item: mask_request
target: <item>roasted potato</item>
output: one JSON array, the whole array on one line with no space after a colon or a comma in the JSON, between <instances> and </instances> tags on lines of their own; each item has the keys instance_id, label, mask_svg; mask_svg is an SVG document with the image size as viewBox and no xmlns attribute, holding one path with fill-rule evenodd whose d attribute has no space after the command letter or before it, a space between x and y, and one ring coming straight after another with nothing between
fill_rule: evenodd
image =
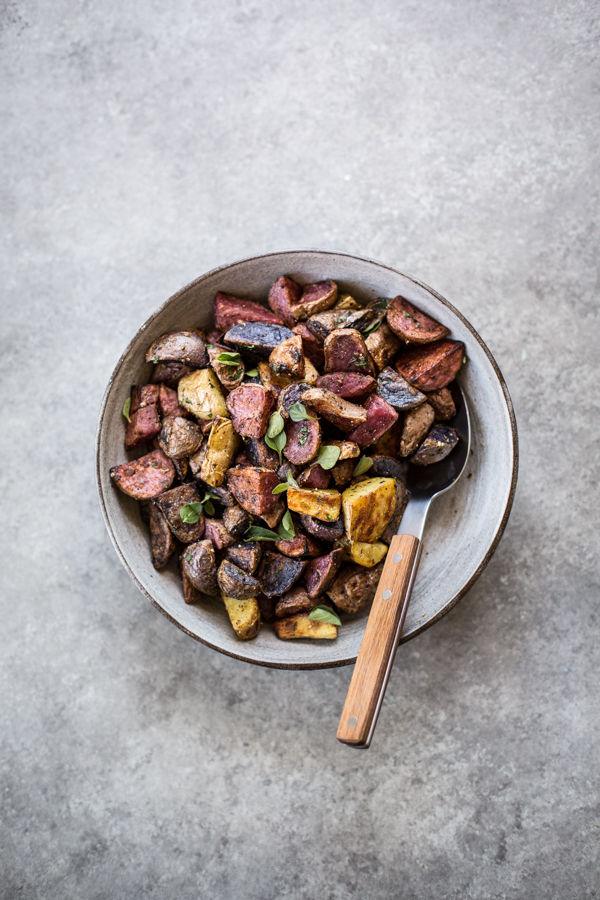
<instances>
[{"instance_id":1,"label":"roasted potato","mask_svg":"<svg viewBox=\"0 0 600 900\"><path fill-rule=\"evenodd\" d=\"M367 568L357 565L348 566L343 569L326 593L339 610L348 614L356 614L366 607L374 598L383 568L383 563L371 568Z\"/></svg>"},{"instance_id":2,"label":"roasted potato","mask_svg":"<svg viewBox=\"0 0 600 900\"><path fill-rule=\"evenodd\" d=\"M334 522L339 518L342 500L342 496L337 490L301 489L288 488L287 497L288 508L292 511L327 522Z\"/></svg>"},{"instance_id":3,"label":"roasted potato","mask_svg":"<svg viewBox=\"0 0 600 900\"><path fill-rule=\"evenodd\" d=\"M331 640L337 638L338 628L335 624L317 621L309 618L308 615L299 615L281 619L279 619L273 622L273 627L278 637L283 640L303 638L322 639L327 639Z\"/></svg>"},{"instance_id":4,"label":"roasted potato","mask_svg":"<svg viewBox=\"0 0 600 900\"><path fill-rule=\"evenodd\" d=\"M351 542L357 541L371 543L377 541L382 534L393 514L396 501L395 479L390 478L375 477L358 483L346 489L342 495L342 508L346 535Z\"/></svg>"},{"instance_id":5,"label":"roasted potato","mask_svg":"<svg viewBox=\"0 0 600 900\"><path fill-rule=\"evenodd\" d=\"M217 376L212 369L204 368L193 372L180 379L178 386L178 400L180 405L200 420L211 420L217 417L230 417L227 408Z\"/></svg>"},{"instance_id":6,"label":"roasted potato","mask_svg":"<svg viewBox=\"0 0 600 900\"><path fill-rule=\"evenodd\" d=\"M222 595L222 599L226 608L231 624L237 636L242 640L248 640L256 637L260 629L261 621L260 609L256 598L240 599Z\"/></svg>"},{"instance_id":7,"label":"roasted potato","mask_svg":"<svg viewBox=\"0 0 600 900\"><path fill-rule=\"evenodd\" d=\"M283 325L281 318L260 304L222 292L218 292L215 297L214 306L214 316L216 328L222 333L237 324L245 322L260 322Z\"/></svg>"},{"instance_id":8,"label":"roasted potato","mask_svg":"<svg viewBox=\"0 0 600 900\"><path fill-rule=\"evenodd\" d=\"M275 374L280 375L287 375L292 377L303 378L305 373L305 360L301 335L295 335L281 342L271 353L269 357L269 365Z\"/></svg>"},{"instance_id":9,"label":"roasted potato","mask_svg":"<svg viewBox=\"0 0 600 900\"><path fill-rule=\"evenodd\" d=\"M386 322L382 322L378 328L366 337L365 342L368 351L376 366L379 371L383 370L399 351L400 347L400 342L388 326Z\"/></svg>"},{"instance_id":10,"label":"roasted potato","mask_svg":"<svg viewBox=\"0 0 600 900\"><path fill-rule=\"evenodd\" d=\"M239 443L239 435L235 432L232 421L227 418L218 417L215 421L209 435L206 454L200 470L200 476L202 480L213 487L217 487L223 484L227 470L230 466Z\"/></svg>"},{"instance_id":11,"label":"roasted potato","mask_svg":"<svg viewBox=\"0 0 600 900\"><path fill-rule=\"evenodd\" d=\"M138 500L147 500L162 493L170 487L175 477L175 469L171 460L166 456L162 450L156 450L136 460L112 467L110 471L110 477L119 489L124 493Z\"/></svg>"},{"instance_id":12,"label":"roasted potato","mask_svg":"<svg viewBox=\"0 0 600 900\"><path fill-rule=\"evenodd\" d=\"M168 333L162 336L150 346L146 355L146 362L158 363L164 361L175 361L193 366L198 368L208 365L208 358L204 342L198 333L187 331Z\"/></svg>"},{"instance_id":13,"label":"roasted potato","mask_svg":"<svg viewBox=\"0 0 600 900\"><path fill-rule=\"evenodd\" d=\"M344 551L346 558L352 562L365 567L371 568L378 564L386 555L388 548L386 544L381 541L371 543L355 541L351 542L346 537L340 540L340 547Z\"/></svg>"},{"instance_id":14,"label":"roasted potato","mask_svg":"<svg viewBox=\"0 0 600 900\"><path fill-rule=\"evenodd\" d=\"M405 413L400 445L400 452L401 456L406 457L414 453L418 446L428 433L434 421L435 417L434 411L429 403L424 403L415 409L409 410Z\"/></svg>"},{"instance_id":15,"label":"roasted potato","mask_svg":"<svg viewBox=\"0 0 600 900\"><path fill-rule=\"evenodd\" d=\"M198 450L203 440L203 434L197 423L186 418L175 416L167 416L162 421L162 427L158 439L159 446L167 455L175 459L187 458Z\"/></svg>"},{"instance_id":16,"label":"roasted potato","mask_svg":"<svg viewBox=\"0 0 600 900\"><path fill-rule=\"evenodd\" d=\"M330 390L314 387L302 394L302 401L305 406L315 411L337 427L344 431L349 431L356 428L367 420L367 412L363 407L350 403Z\"/></svg>"}]
</instances>

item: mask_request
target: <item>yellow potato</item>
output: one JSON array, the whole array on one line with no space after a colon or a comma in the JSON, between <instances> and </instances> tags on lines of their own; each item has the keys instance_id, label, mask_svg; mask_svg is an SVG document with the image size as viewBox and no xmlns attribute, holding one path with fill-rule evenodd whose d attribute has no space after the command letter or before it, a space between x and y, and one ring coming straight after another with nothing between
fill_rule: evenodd
<instances>
[{"instance_id":1,"label":"yellow potato","mask_svg":"<svg viewBox=\"0 0 600 900\"><path fill-rule=\"evenodd\" d=\"M222 595L223 600L233 628L238 637L242 640L252 639L257 635L260 628L261 622L260 610L256 599L254 598L243 600Z\"/></svg>"},{"instance_id":2,"label":"yellow potato","mask_svg":"<svg viewBox=\"0 0 600 900\"><path fill-rule=\"evenodd\" d=\"M310 619L308 616L298 615L273 622L273 626L278 637L283 640L302 638L325 639L336 639L338 630L337 626L331 623L321 622Z\"/></svg>"},{"instance_id":3,"label":"yellow potato","mask_svg":"<svg viewBox=\"0 0 600 900\"><path fill-rule=\"evenodd\" d=\"M315 384L319 375L318 371L313 364L308 358L305 358L305 371L304 376L301 380L309 384Z\"/></svg>"},{"instance_id":4,"label":"yellow potato","mask_svg":"<svg viewBox=\"0 0 600 900\"><path fill-rule=\"evenodd\" d=\"M284 388L299 380L288 375L278 375L272 370L267 362L260 361L257 366L262 385L267 389L275 387L278 388Z\"/></svg>"},{"instance_id":5,"label":"yellow potato","mask_svg":"<svg viewBox=\"0 0 600 900\"><path fill-rule=\"evenodd\" d=\"M345 490L342 495L342 507L346 534L350 542L362 542L373 543L381 536L393 514L396 502L396 492L395 479L391 478L377 477L367 479L353 485Z\"/></svg>"},{"instance_id":6,"label":"yellow potato","mask_svg":"<svg viewBox=\"0 0 600 900\"><path fill-rule=\"evenodd\" d=\"M287 492L288 510L310 516L326 522L332 522L339 518L343 496L337 490L310 489L295 489L290 487Z\"/></svg>"},{"instance_id":7,"label":"yellow potato","mask_svg":"<svg viewBox=\"0 0 600 900\"><path fill-rule=\"evenodd\" d=\"M367 568L371 568L378 564L386 555L388 548L386 544L380 541L371 543L355 541L351 542L344 538L338 543L344 550L349 560Z\"/></svg>"},{"instance_id":8,"label":"yellow potato","mask_svg":"<svg viewBox=\"0 0 600 900\"><path fill-rule=\"evenodd\" d=\"M334 309L341 309L356 310L361 308L360 304L349 294L341 294L339 298L334 307Z\"/></svg>"},{"instance_id":9,"label":"yellow potato","mask_svg":"<svg viewBox=\"0 0 600 900\"><path fill-rule=\"evenodd\" d=\"M361 452L359 445L351 441L346 441L331 440L327 441L327 446L332 446L339 447L340 451L339 462L350 459L359 457Z\"/></svg>"},{"instance_id":10,"label":"yellow potato","mask_svg":"<svg viewBox=\"0 0 600 900\"><path fill-rule=\"evenodd\" d=\"M234 430L231 420L218 417L212 426L208 442L206 455L202 463L200 474L202 480L212 486L217 487L223 484L227 470L230 466L239 442L239 436Z\"/></svg>"},{"instance_id":11,"label":"yellow potato","mask_svg":"<svg viewBox=\"0 0 600 900\"><path fill-rule=\"evenodd\" d=\"M209 420L219 417L230 418L217 376L212 369L206 368L194 371L180 379L178 386L178 402L182 407L190 412L197 418L203 420Z\"/></svg>"}]
</instances>

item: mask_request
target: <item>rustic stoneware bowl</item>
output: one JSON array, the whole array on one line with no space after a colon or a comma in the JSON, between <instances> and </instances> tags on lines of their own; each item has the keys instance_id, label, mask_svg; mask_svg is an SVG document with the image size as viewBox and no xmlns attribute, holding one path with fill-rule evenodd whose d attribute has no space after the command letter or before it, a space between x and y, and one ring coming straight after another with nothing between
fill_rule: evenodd
<instances>
[{"instance_id":1,"label":"rustic stoneware bowl","mask_svg":"<svg viewBox=\"0 0 600 900\"><path fill-rule=\"evenodd\" d=\"M451 337L465 342L468 361L458 377L470 407L472 431L472 459L463 477L451 491L436 500L429 516L424 539L424 551L407 616L402 641L414 637L449 611L473 584L493 554L508 518L516 485L518 455L516 426L509 393L494 359L477 333L459 312L431 288L386 265L344 253L315 250L298 250L266 254L225 265L202 276L169 299L150 317L130 343L115 368L103 400L97 435L97 478L101 506L109 534L122 561L135 583L162 613L190 636L221 652L252 663L279 668L323 668L353 663L357 656L368 612L345 622L336 641L279 641L270 627L264 625L256 639L244 643L236 638L220 600L208 598L199 605L185 605L175 560L159 573L151 566L148 532L140 518L137 502L118 491L111 482L108 469L127 460L123 444L126 423L121 411L132 384L148 382L153 366L144 362L146 349L157 337L170 331L210 325L214 295L219 290L254 300L265 300L271 283L283 273L304 284L329 278L360 300L401 295L451 328Z\"/></svg>"}]
</instances>

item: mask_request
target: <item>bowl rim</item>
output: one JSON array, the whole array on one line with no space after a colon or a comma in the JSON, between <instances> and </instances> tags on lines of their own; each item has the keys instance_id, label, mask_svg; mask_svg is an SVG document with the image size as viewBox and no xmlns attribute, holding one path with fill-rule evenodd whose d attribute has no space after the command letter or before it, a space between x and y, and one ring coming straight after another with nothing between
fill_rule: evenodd
<instances>
[{"instance_id":1,"label":"bowl rim","mask_svg":"<svg viewBox=\"0 0 600 900\"><path fill-rule=\"evenodd\" d=\"M102 515L111 541L123 565L138 588L164 616L186 634L206 646L223 654L250 664L269 668L305 670L335 668L353 664L357 656L319 663L282 663L252 659L219 646L192 632L180 623L157 602L138 579L121 549L112 528L105 502L101 481L100 462L100 449L104 420L109 393L122 365L139 336L148 328L167 306L194 286L219 273L247 263L276 256L289 255L319 254L325 257L345 257L372 264L408 279L433 295L461 321L481 347L489 361L501 387L510 421L513 461L510 489L503 514L497 530L481 563L467 582L444 606L438 613L409 635L400 639L400 643L413 639L429 628L447 614L473 586L481 575L494 553L506 527L512 507L517 485L519 462L519 450L517 426L512 400L500 368L486 344L472 325L458 309L430 286L411 275L378 260L343 251L314 248L296 248L285 250L271 251L242 258L216 267L204 273L180 289L161 304L146 320L133 336L117 362L107 384L102 400L96 433L96 484Z\"/></svg>"}]
</instances>

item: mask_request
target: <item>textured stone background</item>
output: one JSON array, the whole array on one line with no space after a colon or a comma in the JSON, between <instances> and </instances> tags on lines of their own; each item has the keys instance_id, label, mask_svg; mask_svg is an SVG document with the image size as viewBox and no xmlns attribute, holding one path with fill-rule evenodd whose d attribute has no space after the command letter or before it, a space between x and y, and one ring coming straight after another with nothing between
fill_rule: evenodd
<instances>
[{"instance_id":1,"label":"textured stone background","mask_svg":"<svg viewBox=\"0 0 600 900\"><path fill-rule=\"evenodd\" d=\"M0 730L0 897L103 900L124 897L325 900L429 900L433 897L578 900L599 895L598 390L598 4L573 0L419 0L138 2L8 1L1 6L2 415ZM209 651L177 630L138 593L117 560L101 520L94 485L94 432L103 389L117 359L139 324L175 290L215 265L262 251L306 246L340 249L378 258L431 284L463 311L487 341L508 380L519 421L522 457L517 499L504 539L479 583L447 617L399 653L372 750L359 754L334 740L350 669L295 673L257 669Z\"/></svg>"}]
</instances>

